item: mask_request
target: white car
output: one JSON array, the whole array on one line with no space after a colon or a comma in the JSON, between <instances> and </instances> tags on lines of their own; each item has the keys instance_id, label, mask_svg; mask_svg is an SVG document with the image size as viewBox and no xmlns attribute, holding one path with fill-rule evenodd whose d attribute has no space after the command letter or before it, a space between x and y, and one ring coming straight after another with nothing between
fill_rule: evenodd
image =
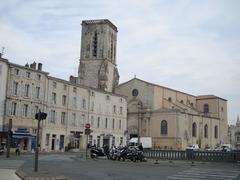
<instances>
[{"instance_id":1,"label":"white car","mask_svg":"<svg viewBox=\"0 0 240 180\"><path fill-rule=\"evenodd\" d=\"M194 144L189 146L185 149L187 150L191 150L196 151L200 150L199 146L197 145L199 144Z\"/></svg>"}]
</instances>

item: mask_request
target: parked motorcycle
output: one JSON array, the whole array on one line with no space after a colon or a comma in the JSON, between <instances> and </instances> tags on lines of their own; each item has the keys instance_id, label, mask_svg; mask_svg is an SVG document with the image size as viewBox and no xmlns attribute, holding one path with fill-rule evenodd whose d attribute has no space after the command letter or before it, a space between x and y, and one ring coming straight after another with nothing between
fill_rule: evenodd
<instances>
[{"instance_id":1,"label":"parked motorcycle","mask_svg":"<svg viewBox=\"0 0 240 180\"><path fill-rule=\"evenodd\" d=\"M109 157L109 150L107 146L106 146L102 148L93 146L92 148L91 146L90 152L90 156L93 160L94 159L98 157L107 156L108 159Z\"/></svg>"}]
</instances>

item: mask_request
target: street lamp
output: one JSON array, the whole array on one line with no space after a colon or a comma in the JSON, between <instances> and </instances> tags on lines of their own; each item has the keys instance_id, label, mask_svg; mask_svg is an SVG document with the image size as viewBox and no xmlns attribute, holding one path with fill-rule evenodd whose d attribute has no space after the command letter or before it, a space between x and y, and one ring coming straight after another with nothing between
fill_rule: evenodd
<instances>
[{"instance_id":1,"label":"street lamp","mask_svg":"<svg viewBox=\"0 0 240 180\"><path fill-rule=\"evenodd\" d=\"M38 161L39 145L39 135L40 121L46 119L47 115L47 113L41 112L39 109L39 112L35 114L35 119L39 120L38 121L37 134L37 139L35 151L35 166L34 171L37 172L38 170Z\"/></svg>"},{"instance_id":2,"label":"street lamp","mask_svg":"<svg viewBox=\"0 0 240 180\"><path fill-rule=\"evenodd\" d=\"M137 105L138 107L138 146L140 143L140 124L142 109L142 105L139 101Z\"/></svg>"}]
</instances>

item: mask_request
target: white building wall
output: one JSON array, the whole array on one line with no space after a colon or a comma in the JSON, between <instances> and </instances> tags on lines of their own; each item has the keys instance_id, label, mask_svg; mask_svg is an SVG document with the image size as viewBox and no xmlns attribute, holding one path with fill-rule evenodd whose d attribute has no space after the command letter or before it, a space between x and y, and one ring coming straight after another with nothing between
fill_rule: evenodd
<instances>
[{"instance_id":1,"label":"white building wall","mask_svg":"<svg viewBox=\"0 0 240 180\"><path fill-rule=\"evenodd\" d=\"M0 131L3 131L3 124L4 118L6 107L6 94L7 82L8 66L7 61L0 59Z\"/></svg>"}]
</instances>

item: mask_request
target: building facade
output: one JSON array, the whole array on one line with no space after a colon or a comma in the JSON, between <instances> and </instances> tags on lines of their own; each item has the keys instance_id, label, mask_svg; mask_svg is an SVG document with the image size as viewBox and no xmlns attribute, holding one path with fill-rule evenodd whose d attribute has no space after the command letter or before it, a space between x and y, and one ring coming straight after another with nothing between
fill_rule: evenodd
<instances>
[{"instance_id":1,"label":"building facade","mask_svg":"<svg viewBox=\"0 0 240 180\"><path fill-rule=\"evenodd\" d=\"M197 144L203 149L207 147L214 147L227 142L227 133L228 129L227 120L227 100L212 95L200 96L195 96L182 92L134 78L134 79L119 85L116 89L117 93L127 96L128 105L127 124L129 138L138 136L145 137L152 137L154 148L169 149L185 149L188 145Z\"/></svg>"},{"instance_id":2,"label":"building facade","mask_svg":"<svg viewBox=\"0 0 240 180\"><path fill-rule=\"evenodd\" d=\"M117 28L108 20L90 20L82 22L82 42L78 77L70 76L69 81L49 76L49 73L42 71L42 63L37 63L27 64L23 66L10 62L6 59L0 57L0 89L2 93L0 95L0 132L6 132L8 128L9 120L12 119L12 125L13 137L15 144L19 143L24 150L30 150L35 148L36 142L37 120L35 120L35 114L40 110L48 114L47 119L41 122L40 135L42 151L63 151L70 148L82 149L86 148L87 143L98 145L96 146L126 144L126 136L125 136L127 121L127 102L125 96L114 94L115 87L118 83L119 77L116 62L116 50ZM90 122L92 132L89 136L88 141L84 131L84 125Z\"/></svg>"},{"instance_id":3,"label":"building facade","mask_svg":"<svg viewBox=\"0 0 240 180\"><path fill-rule=\"evenodd\" d=\"M230 125L229 128L228 134L229 142L232 146L232 147L240 149L240 120L239 115L237 118L236 125Z\"/></svg>"}]
</instances>

